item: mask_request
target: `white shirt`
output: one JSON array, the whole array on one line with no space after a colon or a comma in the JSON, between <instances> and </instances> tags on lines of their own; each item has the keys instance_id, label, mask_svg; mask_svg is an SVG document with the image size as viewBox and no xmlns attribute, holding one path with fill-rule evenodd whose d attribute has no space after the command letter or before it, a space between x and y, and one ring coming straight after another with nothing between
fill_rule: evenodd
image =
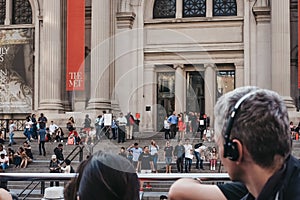
<instances>
[{"instance_id":1,"label":"white shirt","mask_svg":"<svg viewBox=\"0 0 300 200\"><path fill-rule=\"evenodd\" d=\"M31 128L33 123L32 121L27 121L25 124L25 128Z\"/></svg>"},{"instance_id":2,"label":"white shirt","mask_svg":"<svg viewBox=\"0 0 300 200\"><path fill-rule=\"evenodd\" d=\"M61 170L65 173L70 173L71 171L71 167L72 166L68 165L65 167L61 167Z\"/></svg>"},{"instance_id":3,"label":"white shirt","mask_svg":"<svg viewBox=\"0 0 300 200\"><path fill-rule=\"evenodd\" d=\"M3 160L0 156L0 163L7 163L5 164L9 165L9 160L8 156L4 156Z\"/></svg>"},{"instance_id":4,"label":"white shirt","mask_svg":"<svg viewBox=\"0 0 300 200\"><path fill-rule=\"evenodd\" d=\"M153 155L154 155L158 153L159 147L158 145L154 146L155 145L151 145L149 146L150 154Z\"/></svg>"},{"instance_id":5,"label":"white shirt","mask_svg":"<svg viewBox=\"0 0 300 200\"><path fill-rule=\"evenodd\" d=\"M193 153L193 148L191 144L186 144L184 145L185 151L185 157L188 158L193 159L193 155L192 151Z\"/></svg>"},{"instance_id":6,"label":"white shirt","mask_svg":"<svg viewBox=\"0 0 300 200\"><path fill-rule=\"evenodd\" d=\"M164 120L164 128L166 129L170 129L170 125L167 120Z\"/></svg>"},{"instance_id":7,"label":"white shirt","mask_svg":"<svg viewBox=\"0 0 300 200\"><path fill-rule=\"evenodd\" d=\"M127 124L127 120L126 117L122 116L124 117L118 117L117 120L119 123L118 125L121 126L125 126Z\"/></svg>"},{"instance_id":8,"label":"white shirt","mask_svg":"<svg viewBox=\"0 0 300 200\"><path fill-rule=\"evenodd\" d=\"M15 124L10 124L9 127L9 132L12 133L13 133L16 129L17 128Z\"/></svg>"},{"instance_id":9,"label":"white shirt","mask_svg":"<svg viewBox=\"0 0 300 200\"><path fill-rule=\"evenodd\" d=\"M51 124L50 123L49 128L50 133L54 133L55 131L58 127L56 124Z\"/></svg>"}]
</instances>

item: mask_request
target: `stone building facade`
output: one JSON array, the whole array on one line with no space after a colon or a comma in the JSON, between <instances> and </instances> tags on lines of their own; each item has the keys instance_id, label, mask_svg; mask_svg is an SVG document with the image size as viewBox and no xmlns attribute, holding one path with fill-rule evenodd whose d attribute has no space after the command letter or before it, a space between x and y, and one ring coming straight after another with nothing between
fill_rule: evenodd
<instances>
[{"instance_id":1,"label":"stone building facade","mask_svg":"<svg viewBox=\"0 0 300 200\"><path fill-rule=\"evenodd\" d=\"M85 91L65 92L66 76L66 38L67 0L0 0L0 41L1 95L0 115L4 118L19 118L30 113L45 113L50 119L64 119L69 115L75 115L80 121L87 112L94 118L104 110L115 113L124 112L141 113L140 131L152 131L161 129L163 119L173 111L180 112L188 111L204 113L213 119L213 106L219 96L237 87L251 85L274 90L284 97L290 111L290 116L298 121L299 93L297 84L298 60L298 4L297 0L141 0L85 0L85 44L86 48L85 71Z\"/></svg>"}]
</instances>

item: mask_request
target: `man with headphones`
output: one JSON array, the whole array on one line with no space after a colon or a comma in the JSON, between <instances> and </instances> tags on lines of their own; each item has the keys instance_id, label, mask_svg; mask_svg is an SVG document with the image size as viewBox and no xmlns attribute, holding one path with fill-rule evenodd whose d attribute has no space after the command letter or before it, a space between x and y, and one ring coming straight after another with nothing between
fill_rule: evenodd
<instances>
[{"instance_id":1,"label":"man with headphones","mask_svg":"<svg viewBox=\"0 0 300 200\"><path fill-rule=\"evenodd\" d=\"M236 89L220 97L215 107L215 119L214 123L215 131L215 139L218 146L221 159L230 177L233 182L224 185L216 186L200 184L198 180L182 179L174 183L171 187L169 193L169 199L173 200L176 199L218 199L273 200L283 200L287 199L292 200L300 199L300 161L291 155L291 142L287 109L282 98L276 93L272 91L249 86Z\"/></svg>"}]
</instances>

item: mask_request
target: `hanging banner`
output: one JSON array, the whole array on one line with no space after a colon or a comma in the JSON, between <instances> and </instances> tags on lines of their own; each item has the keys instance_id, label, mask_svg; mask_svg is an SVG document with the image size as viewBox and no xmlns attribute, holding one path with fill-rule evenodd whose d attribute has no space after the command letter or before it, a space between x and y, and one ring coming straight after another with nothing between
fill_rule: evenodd
<instances>
[{"instance_id":1,"label":"hanging banner","mask_svg":"<svg viewBox=\"0 0 300 200\"><path fill-rule=\"evenodd\" d=\"M66 72L66 90L69 91L77 90L81 91L84 90L84 78L85 74L84 74L85 42L85 0L67 0L67 60L66 65L67 63Z\"/></svg>"}]
</instances>

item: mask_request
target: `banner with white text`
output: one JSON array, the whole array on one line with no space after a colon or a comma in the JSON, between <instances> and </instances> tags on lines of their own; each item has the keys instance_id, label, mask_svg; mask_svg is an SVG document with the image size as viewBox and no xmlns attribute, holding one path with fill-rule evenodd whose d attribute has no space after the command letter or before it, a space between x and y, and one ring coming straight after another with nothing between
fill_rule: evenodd
<instances>
[{"instance_id":1,"label":"banner with white text","mask_svg":"<svg viewBox=\"0 0 300 200\"><path fill-rule=\"evenodd\" d=\"M68 0L67 5L67 54L66 85L66 90L71 91L75 90L80 91L84 90L84 78L85 74L84 74L85 42L85 0Z\"/></svg>"}]
</instances>

